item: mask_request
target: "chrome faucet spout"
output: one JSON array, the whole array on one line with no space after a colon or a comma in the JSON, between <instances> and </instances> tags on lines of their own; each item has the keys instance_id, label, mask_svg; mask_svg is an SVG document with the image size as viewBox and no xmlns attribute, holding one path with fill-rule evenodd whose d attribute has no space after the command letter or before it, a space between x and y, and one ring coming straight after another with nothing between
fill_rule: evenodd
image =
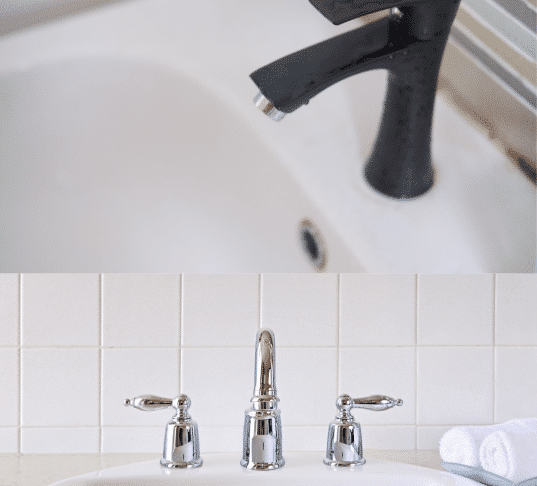
<instances>
[{"instance_id":1,"label":"chrome faucet spout","mask_svg":"<svg viewBox=\"0 0 537 486\"><path fill-rule=\"evenodd\" d=\"M254 394L251 400L253 406L245 412L243 439L243 456L240 463L245 468L256 470L270 470L282 467L285 463L282 453L282 436L280 411L277 406L279 400L277 396L275 378L275 342L274 333L269 329L260 329L256 336Z\"/></svg>"},{"instance_id":2,"label":"chrome faucet spout","mask_svg":"<svg viewBox=\"0 0 537 486\"><path fill-rule=\"evenodd\" d=\"M258 332L256 338L255 365L254 392L254 397L261 397L268 396L272 397L277 396L275 381L275 356L274 333L268 329L263 329Z\"/></svg>"}]
</instances>

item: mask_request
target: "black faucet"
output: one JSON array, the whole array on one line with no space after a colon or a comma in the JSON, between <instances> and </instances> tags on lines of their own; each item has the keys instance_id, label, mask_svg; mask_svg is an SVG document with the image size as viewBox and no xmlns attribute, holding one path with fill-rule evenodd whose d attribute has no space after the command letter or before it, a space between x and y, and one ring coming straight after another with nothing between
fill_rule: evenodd
<instances>
[{"instance_id":1,"label":"black faucet","mask_svg":"<svg viewBox=\"0 0 537 486\"><path fill-rule=\"evenodd\" d=\"M365 167L365 177L371 186L385 195L400 199L416 198L432 187L434 178L430 149L433 110L438 76L443 53L460 0L310 0L311 4L335 25L385 9L392 9L389 15L377 21L311 46L284 57L253 72L250 76L261 92L255 99L257 107L277 121L306 103L318 93L346 77L373 69L388 69L389 75L383 115L376 141Z\"/></svg>"}]
</instances>

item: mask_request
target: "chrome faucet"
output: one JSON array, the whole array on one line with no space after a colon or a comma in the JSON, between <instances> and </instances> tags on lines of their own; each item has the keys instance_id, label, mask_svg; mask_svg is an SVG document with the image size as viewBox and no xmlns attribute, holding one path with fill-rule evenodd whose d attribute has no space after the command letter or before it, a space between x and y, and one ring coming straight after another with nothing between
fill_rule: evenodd
<instances>
[{"instance_id":1,"label":"chrome faucet","mask_svg":"<svg viewBox=\"0 0 537 486\"><path fill-rule=\"evenodd\" d=\"M282 455L282 433L280 411L276 408L279 401L276 389L275 366L275 340L273 331L265 328L257 331L255 350L255 368L254 389L251 408L245 411L245 416L243 436L243 454L240 464L245 468L257 470L270 470L279 468L284 466L285 462Z\"/></svg>"},{"instance_id":2,"label":"chrome faucet","mask_svg":"<svg viewBox=\"0 0 537 486\"><path fill-rule=\"evenodd\" d=\"M360 424L354 421L354 418L350 412L351 408L361 408L376 411L381 411L386 410L395 406L402 406L404 402L400 399L395 399L385 396L376 395L364 398L358 398L354 399L347 395L341 395L336 401L336 406L339 412L335 419L330 423L328 433L326 455L323 461L326 464L334 467L363 465L366 461L363 456L362 436Z\"/></svg>"},{"instance_id":3,"label":"chrome faucet","mask_svg":"<svg viewBox=\"0 0 537 486\"><path fill-rule=\"evenodd\" d=\"M385 9L391 9L390 16L288 55L253 72L250 76L260 91L254 100L258 108L273 119L278 121L309 101L314 96L330 86L352 75L375 69L385 69L389 71L388 85L380 129L372 152L365 166L365 178L374 189L392 198L405 199L417 197L431 188L434 180L430 149L433 109L438 76L443 53L460 0L310 0L311 4L335 25Z\"/></svg>"},{"instance_id":4,"label":"chrome faucet","mask_svg":"<svg viewBox=\"0 0 537 486\"><path fill-rule=\"evenodd\" d=\"M170 408L175 408L176 412L175 416L167 423L166 428L164 441L163 456L160 461L161 465L168 468L193 468L200 467L204 461L200 458L199 437L197 424L187 412L191 404L190 398L186 395L180 395L172 399L149 395L143 395L132 399L128 399L124 400L124 405L133 407L143 411L152 411Z\"/></svg>"}]
</instances>

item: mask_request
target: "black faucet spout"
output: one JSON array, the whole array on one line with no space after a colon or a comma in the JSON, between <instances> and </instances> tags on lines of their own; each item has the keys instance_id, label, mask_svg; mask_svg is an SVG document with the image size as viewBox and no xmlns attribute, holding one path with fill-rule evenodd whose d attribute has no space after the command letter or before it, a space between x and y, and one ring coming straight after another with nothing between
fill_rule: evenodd
<instances>
[{"instance_id":1,"label":"black faucet spout","mask_svg":"<svg viewBox=\"0 0 537 486\"><path fill-rule=\"evenodd\" d=\"M249 75L271 107L281 114L293 112L323 90L352 75L375 69L389 70L388 85L380 129L372 152L365 166L365 177L370 185L385 195L400 199L409 199L419 196L432 187L434 180L430 151L432 120L437 81L443 53L460 0L398 0L371 1L361 0L310 0L322 13L336 24L385 7L399 5L389 16L291 54L261 68Z\"/></svg>"}]
</instances>

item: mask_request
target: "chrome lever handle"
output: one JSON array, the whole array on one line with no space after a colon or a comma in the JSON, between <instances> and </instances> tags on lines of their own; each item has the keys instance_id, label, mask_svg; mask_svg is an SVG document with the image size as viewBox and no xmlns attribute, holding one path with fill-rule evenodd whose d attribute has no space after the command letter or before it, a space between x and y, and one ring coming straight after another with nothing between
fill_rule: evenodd
<instances>
[{"instance_id":1,"label":"chrome lever handle","mask_svg":"<svg viewBox=\"0 0 537 486\"><path fill-rule=\"evenodd\" d=\"M154 411L169 408L175 408L178 415L182 415L187 414L187 411L191 404L190 398L186 395L180 395L174 398L167 398L151 395L144 395L131 399L124 399L124 406L131 406L139 410L146 411Z\"/></svg>"},{"instance_id":2,"label":"chrome lever handle","mask_svg":"<svg viewBox=\"0 0 537 486\"><path fill-rule=\"evenodd\" d=\"M199 437L197 424L188 413L191 402L188 396L182 394L172 399L149 395L144 395L133 398L124 400L124 405L129 406L144 411L155 411L169 408L173 408L177 411L175 415L166 425L164 443L163 456L160 461L161 465L168 468L193 468L201 466L203 462L200 456Z\"/></svg>"},{"instance_id":3,"label":"chrome lever handle","mask_svg":"<svg viewBox=\"0 0 537 486\"><path fill-rule=\"evenodd\" d=\"M363 453L361 427L359 423L354 421L354 418L350 412L352 408L362 408L375 411L379 411L386 410L395 406L402 406L404 402L400 399L394 399L390 397L381 395L375 395L367 397L354 399L347 395L340 395L336 401L336 405L339 412L335 419L330 422L328 433L326 455L323 461L326 464L335 467L344 467L361 465L365 463Z\"/></svg>"},{"instance_id":4,"label":"chrome lever handle","mask_svg":"<svg viewBox=\"0 0 537 486\"><path fill-rule=\"evenodd\" d=\"M375 411L381 411L389 409L395 406L403 406L403 399L395 399L387 396L377 395L361 398L352 398L348 395L342 395L336 400L336 405L339 411L348 413L353 408L360 408Z\"/></svg>"}]
</instances>

